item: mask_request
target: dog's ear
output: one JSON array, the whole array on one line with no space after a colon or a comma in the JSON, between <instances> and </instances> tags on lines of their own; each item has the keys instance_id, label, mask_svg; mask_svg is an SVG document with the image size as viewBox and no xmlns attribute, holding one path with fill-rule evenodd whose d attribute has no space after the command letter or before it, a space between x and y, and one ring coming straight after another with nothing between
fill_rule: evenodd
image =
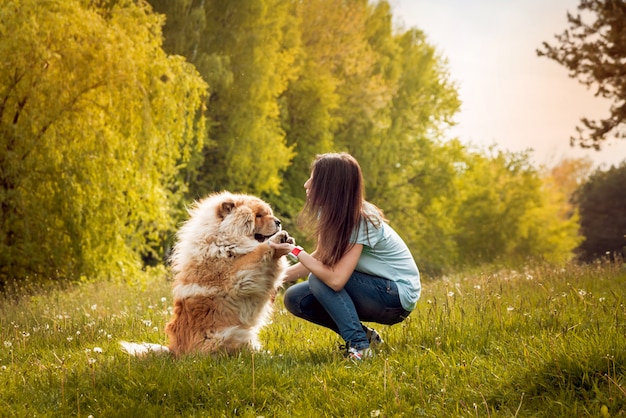
<instances>
[{"instance_id":1,"label":"dog's ear","mask_svg":"<svg viewBox=\"0 0 626 418\"><path fill-rule=\"evenodd\" d=\"M219 207L218 212L219 216L222 218L226 217L226 216L232 212L235 207L235 203L233 199L230 199L223 201Z\"/></svg>"}]
</instances>

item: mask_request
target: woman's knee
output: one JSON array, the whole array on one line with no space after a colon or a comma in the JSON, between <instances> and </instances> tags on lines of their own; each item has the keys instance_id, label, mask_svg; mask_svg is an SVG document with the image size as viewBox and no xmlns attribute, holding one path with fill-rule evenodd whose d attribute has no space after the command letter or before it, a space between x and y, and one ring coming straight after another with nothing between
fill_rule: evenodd
<instances>
[{"instance_id":1,"label":"woman's knee","mask_svg":"<svg viewBox=\"0 0 626 418\"><path fill-rule=\"evenodd\" d=\"M308 278L309 288L311 293L315 295L319 295L321 291L322 292L329 289L327 285L321 280L314 275L313 274L309 274Z\"/></svg>"},{"instance_id":2,"label":"woman's knee","mask_svg":"<svg viewBox=\"0 0 626 418\"><path fill-rule=\"evenodd\" d=\"M283 299L285 307L290 313L298 315L302 310L302 302L310 292L307 282L302 282L291 286L287 288L284 294Z\"/></svg>"},{"instance_id":3,"label":"woman's knee","mask_svg":"<svg viewBox=\"0 0 626 418\"><path fill-rule=\"evenodd\" d=\"M297 298L296 292L293 291L295 286L291 286L284 293L283 300L285 308L291 313L295 313L298 308L299 302Z\"/></svg>"}]
</instances>

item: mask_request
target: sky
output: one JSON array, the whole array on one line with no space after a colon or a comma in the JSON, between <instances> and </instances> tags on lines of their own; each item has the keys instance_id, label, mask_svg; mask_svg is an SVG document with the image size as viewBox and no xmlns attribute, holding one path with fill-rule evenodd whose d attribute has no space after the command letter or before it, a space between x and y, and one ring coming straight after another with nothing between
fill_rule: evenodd
<instances>
[{"instance_id":1,"label":"sky","mask_svg":"<svg viewBox=\"0 0 626 418\"><path fill-rule=\"evenodd\" d=\"M570 137L575 135L581 118L599 119L608 116L611 103L604 99L596 98L593 91L569 76L565 67L550 59L537 56L536 49L541 48L543 42L558 44L554 36L563 32L568 26L566 12L577 13L579 0L390 0L396 27L403 29L416 28L425 32L428 41L447 62L451 80L456 83L462 104L455 120L458 124L446 134L450 137L458 137L463 143L483 149L494 144L498 149L515 152L531 150L531 160L537 165L552 167L565 158L591 158L595 167L607 168L626 160L626 140L607 140L600 151L570 146Z\"/></svg>"}]
</instances>

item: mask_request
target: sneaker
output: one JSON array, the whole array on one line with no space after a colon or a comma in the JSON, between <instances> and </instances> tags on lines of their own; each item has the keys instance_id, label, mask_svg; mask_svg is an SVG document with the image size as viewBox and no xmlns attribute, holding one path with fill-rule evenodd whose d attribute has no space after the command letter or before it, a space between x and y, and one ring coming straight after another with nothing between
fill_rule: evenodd
<instances>
[{"instance_id":1,"label":"sneaker","mask_svg":"<svg viewBox=\"0 0 626 418\"><path fill-rule=\"evenodd\" d=\"M383 340L380 336L377 331L364 325L363 324L363 328L366 333L366 337L370 343L370 347L374 348L379 345L385 342Z\"/></svg>"},{"instance_id":2,"label":"sneaker","mask_svg":"<svg viewBox=\"0 0 626 418\"><path fill-rule=\"evenodd\" d=\"M367 348L359 350L353 347L349 347L347 353L347 358L348 358L356 362L360 362L362 360L366 358L371 357L371 352L370 348Z\"/></svg>"}]
</instances>

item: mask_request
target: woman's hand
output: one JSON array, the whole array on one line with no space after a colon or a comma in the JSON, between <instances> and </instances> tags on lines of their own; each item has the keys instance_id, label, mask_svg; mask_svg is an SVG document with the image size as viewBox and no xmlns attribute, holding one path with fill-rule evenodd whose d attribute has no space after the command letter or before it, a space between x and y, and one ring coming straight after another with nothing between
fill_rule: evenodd
<instances>
[{"instance_id":1,"label":"woman's hand","mask_svg":"<svg viewBox=\"0 0 626 418\"><path fill-rule=\"evenodd\" d=\"M271 241L267 241L272 249L273 248L278 251L285 253L289 253L290 252L295 248L295 244L287 243L276 243Z\"/></svg>"}]
</instances>

